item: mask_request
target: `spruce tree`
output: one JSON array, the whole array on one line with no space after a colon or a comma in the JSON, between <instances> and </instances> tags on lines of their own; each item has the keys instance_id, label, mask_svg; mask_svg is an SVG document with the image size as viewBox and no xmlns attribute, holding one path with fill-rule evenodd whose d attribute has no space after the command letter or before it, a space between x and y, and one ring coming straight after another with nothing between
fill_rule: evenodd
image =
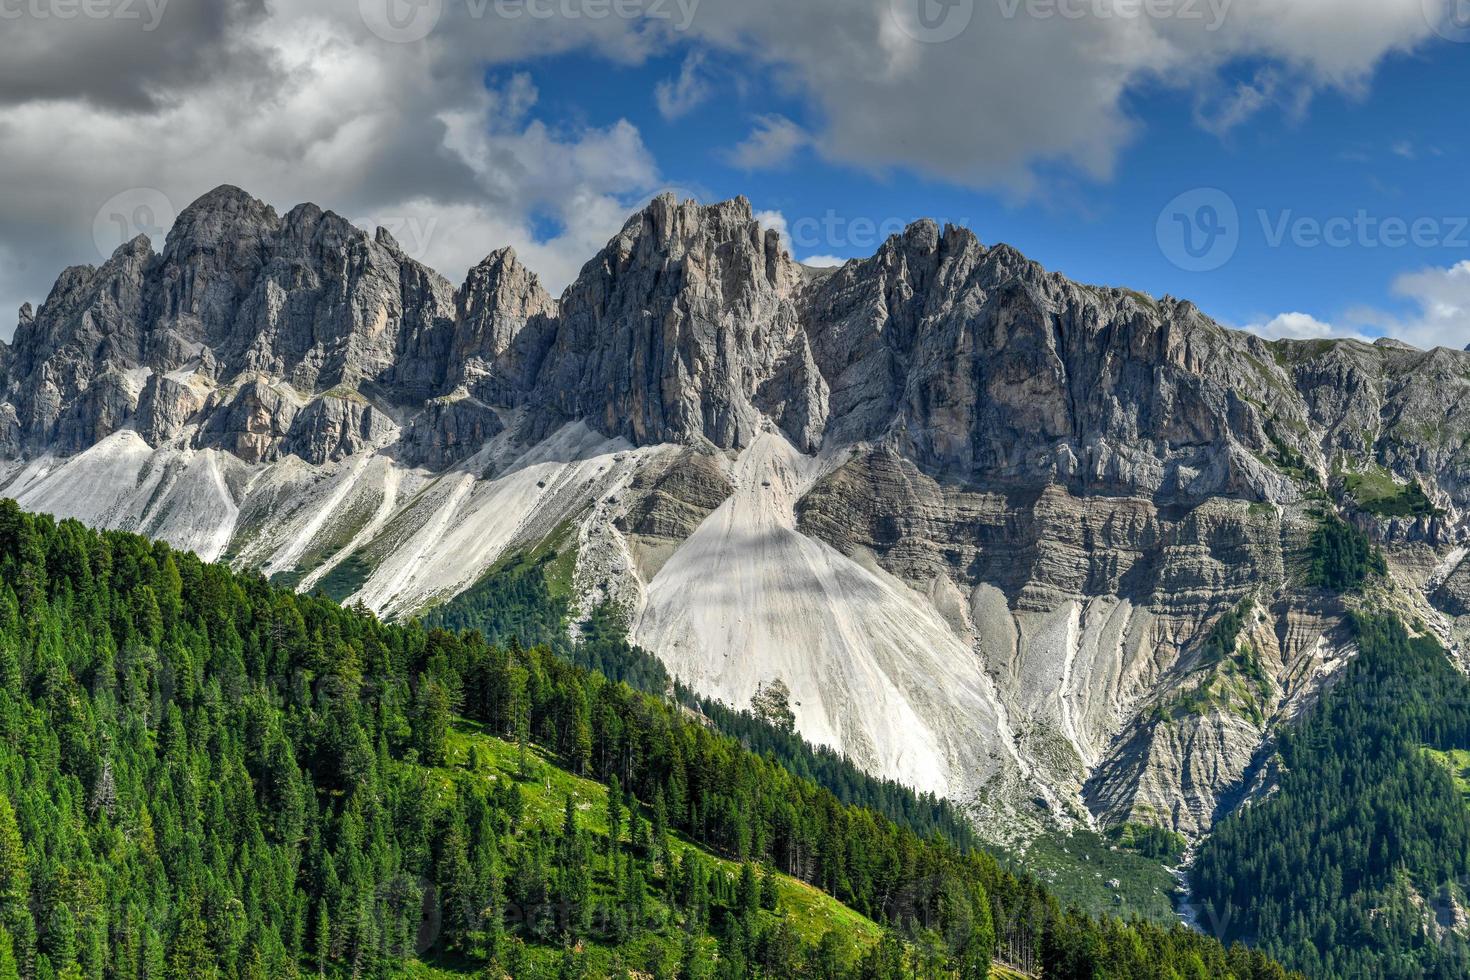
<instances>
[{"instance_id":1,"label":"spruce tree","mask_svg":"<svg viewBox=\"0 0 1470 980\"><path fill-rule=\"evenodd\" d=\"M0 792L0 916L12 931L22 920L29 917L29 898L30 886L24 845L10 800Z\"/></svg>"}]
</instances>

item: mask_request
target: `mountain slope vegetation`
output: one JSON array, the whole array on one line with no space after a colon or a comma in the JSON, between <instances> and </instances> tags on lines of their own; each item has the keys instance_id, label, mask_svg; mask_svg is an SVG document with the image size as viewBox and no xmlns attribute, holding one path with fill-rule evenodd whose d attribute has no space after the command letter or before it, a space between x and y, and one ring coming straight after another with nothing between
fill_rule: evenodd
<instances>
[{"instance_id":1,"label":"mountain slope vegetation","mask_svg":"<svg viewBox=\"0 0 1470 980\"><path fill-rule=\"evenodd\" d=\"M455 629L474 628L498 643L547 644L563 658L653 695L668 695L755 753L772 757L786 769L831 791L840 801L869 808L924 837L937 833L964 853L979 845L973 819L945 799L869 774L831 748L811 745L791 726L785 692L769 691L761 713L707 697L673 678L656 655L628 642L623 614L609 603L599 604L578 627L575 642L567 630L572 618L570 570L575 565L576 547L564 539L507 558L472 588L424 614L424 624ZM1024 854L1001 854L1005 864L1043 876L1049 889L1067 902L1091 911L1146 918L1165 924L1176 920L1173 903L1176 882L1155 854L1142 854L1133 846L1119 847L1095 832L1080 828L1041 835L1029 842Z\"/></svg>"},{"instance_id":2,"label":"mountain slope vegetation","mask_svg":"<svg viewBox=\"0 0 1470 980\"><path fill-rule=\"evenodd\" d=\"M1454 768L1445 761L1470 748L1470 684L1431 637L1411 634L1398 619L1369 617L1356 620L1360 653L1307 719L1283 734L1278 751L1283 772L1276 792L1219 823L1200 849L1194 868L1194 886L1206 913L1202 918L1224 940L1245 940L1315 977L1449 978L1470 975L1470 944L1464 912L1470 880L1470 814Z\"/></svg>"},{"instance_id":3,"label":"mountain slope vegetation","mask_svg":"<svg viewBox=\"0 0 1470 980\"><path fill-rule=\"evenodd\" d=\"M829 748L812 746L783 717L777 720L706 697L674 679L655 655L628 642L624 615L611 603L600 604L577 626L575 642L568 629L574 616L568 570L575 562L576 550L565 543L509 557L468 591L429 611L423 618L424 625L456 630L475 629L492 642L547 646L564 659L652 695L672 694L676 701L757 754L774 758L782 767L831 791L840 801L872 809L923 837L938 833L963 853L977 845L971 819L942 798L869 774Z\"/></svg>"},{"instance_id":4,"label":"mountain slope vegetation","mask_svg":"<svg viewBox=\"0 0 1470 980\"><path fill-rule=\"evenodd\" d=\"M656 976L984 976L993 954L1025 958L1047 976L1284 977L1282 968L1239 946L1228 949L1190 930L1099 920L1061 908L1033 881L1010 874L980 852L963 854L937 836L926 840L751 753L669 704L565 662L546 649L490 645L481 635L387 624L324 599L299 596L142 538L24 514L9 500L0 505L0 978L256 978L311 974L393 977L431 970L498 976L606 976L634 970ZM819 937L797 905L799 891L835 918Z\"/></svg>"}]
</instances>

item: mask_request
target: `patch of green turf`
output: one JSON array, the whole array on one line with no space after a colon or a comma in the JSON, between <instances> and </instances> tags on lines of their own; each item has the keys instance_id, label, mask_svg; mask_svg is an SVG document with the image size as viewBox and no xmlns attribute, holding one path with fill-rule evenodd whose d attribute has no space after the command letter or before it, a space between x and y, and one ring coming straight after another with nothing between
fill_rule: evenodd
<instances>
[{"instance_id":1,"label":"patch of green turf","mask_svg":"<svg viewBox=\"0 0 1470 980\"><path fill-rule=\"evenodd\" d=\"M346 558L316 583L316 590L339 602L358 591L372 575L375 569L356 553Z\"/></svg>"},{"instance_id":2,"label":"patch of green turf","mask_svg":"<svg viewBox=\"0 0 1470 980\"><path fill-rule=\"evenodd\" d=\"M1470 750L1459 749L1439 750L1424 748L1424 754L1447 769L1450 773L1457 789L1470 808Z\"/></svg>"},{"instance_id":3,"label":"patch of green turf","mask_svg":"<svg viewBox=\"0 0 1470 980\"><path fill-rule=\"evenodd\" d=\"M1366 470L1347 473L1343 475L1344 487L1353 500L1362 510L1384 517L1430 515L1438 512L1417 482L1400 485L1386 469L1376 466Z\"/></svg>"},{"instance_id":4,"label":"patch of green turf","mask_svg":"<svg viewBox=\"0 0 1470 980\"><path fill-rule=\"evenodd\" d=\"M510 781L519 785L524 806L524 825L557 830L563 825L565 801L571 797L581 828L601 844L607 838L607 789L602 783L577 776L562 768L540 747L528 747L529 771L521 780L520 747L487 732L481 725L459 719L448 736L446 765L431 770L433 794L447 805L456 791L455 780L466 775L489 782ZM830 896L792 877L776 874L778 912L761 911L762 916L782 916L805 942L816 945L827 932L836 930L857 954L876 943L883 934L880 926ZM610 975L621 966L645 962L649 956L658 956L657 940L650 940L647 949L633 949L638 943L619 946L589 942L583 948L591 976ZM676 858L691 850L697 850L719 871L739 877L741 863L704 850L676 834L671 843ZM453 963L417 964L409 975L426 979L464 976ZM553 967L560 960L561 950L528 943L526 953L538 965ZM642 815L651 822L651 811Z\"/></svg>"},{"instance_id":5,"label":"patch of green turf","mask_svg":"<svg viewBox=\"0 0 1470 980\"><path fill-rule=\"evenodd\" d=\"M1165 925L1177 923L1172 899L1178 885L1161 860L1144 857L1089 830L1079 828L1069 833L1046 834L1033 840L1018 864L1034 875L1065 904L1112 913L1126 918L1134 916Z\"/></svg>"}]
</instances>

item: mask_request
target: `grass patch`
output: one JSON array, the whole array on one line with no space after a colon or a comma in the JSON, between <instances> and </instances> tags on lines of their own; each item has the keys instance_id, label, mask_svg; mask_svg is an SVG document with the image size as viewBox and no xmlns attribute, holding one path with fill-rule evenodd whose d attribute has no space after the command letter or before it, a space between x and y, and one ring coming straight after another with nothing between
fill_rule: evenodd
<instances>
[{"instance_id":1,"label":"grass patch","mask_svg":"<svg viewBox=\"0 0 1470 980\"><path fill-rule=\"evenodd\" d=\"M580 827L594 839L594 847L602 848L607 838L607 787L602 783L573 775L540 747L528 746L528 773L521 779L520 747L486 732L482 726L460 718L449 732L445 765L430 769L430 793L446 807L453 801L457 781L465 778L516 784L523 803L521 828L538 827L557 832L562 824L566 799L572 799ZM882 927L817 889L791 877L774 873L778 901L776 913L763 910L758 914L771 920L784 919L802 940L815 946L827 932L836 930L856 957L882 937ZM624 967L635 967L661 954L657 936L644 941L617 945L592 941L583 944L589 976L614 976ZM688 851L698 851L716 870L739 879L741 863L710 852L675 833L670 840L674 855L680 859ZM525 950L532 963L554 974L563 952L555 945L527 943ZM465 976L456 963L417 963L408 975L426 978ZM650 904L658 904L657 889L650 892ZM644 807L642 817L651 822L654 814Z\"/></svg>"},{"instance_id":2,"label":"grass patch","mask_svg":"<svg viewBox=\"0 0 1470 980\"><path fill-rule=\"evenodd\" d=\"M1257 725L1263 724L1272 685L1255 648L1239 639L1256 604L1252 597L1247 597L1219 618L1200 647L1199 663L1205 673L1194 687L1154 707L1154 719L1161 723L1202 715L1218 708L1244 718Z\"/></svg>"},{"instance_id":3,"label":"grass patch","mask_svg":"<svg viewBox=\"0 0 1470 980\"><path fill-rule=\"evenodd\" d=\"M1139 305L1149 310L1154 311L1158 311L1158 302L1152 297L1139 291L1123 287L1122 291L1125 295L1131 298Z\"/></svg>"},{"instance_id":4,"label":"grass patch","mask_svg":"<svg viewBox=\"0 0 1470 980\"><path fill-rule=\"evenodd\" d=\"M1389 472L1379 467L1368 470L1343 474L1344 489L1359 509L1383 517L1429 516L1439 513L1417 482L1399 484Z\"/></svg>"},{"instance_id":5,"label":"grass patch","mask_svg":"<svg viewBox=\"0 0 1470 980\"><path fill-rule=\"evenodd\" d=\"M317 582L316 590L340 603L361 589L376 569L355 552L343 560L326 575Z\"/></svg>"},{"instance_id":6,"label":"grass patch","mask_svg":"<svg viewBox=\"0 0 1470 980\"><path fill-rule=\"evenodd\" d=\"M1196 686L1157 706L1154 710L1154 721L1165 723L1203 715L1218 709L1245 719L1258 727L1264 724L1266 697L1270 685L1258 665L1248 658L1253 653L1248 646L1246 652L1213 668Z\"/></svg>"},{"instance_id":7,"label":"grass patch","mask_svg":"<svg viewBox=\"0 0 1470 980\"><path fill-rule=\"evenodd\" d=\"M1173 900L1177 884L1160 859L1147 857L1086 829L1078 828L1067 834L1059 832L1042 835L1031 842L1024 855L1016 860L1016 864L1043 882L1063 903L1114 914L1126 918L1134 916L1165 925L1177 924Z\"/></svg>"},{"instance_id":8,"label":"grass patch","mask_svg":"<svg viewBox=\"0 0 1470 980\"><path fill-rule=\"evenodd\" d=\"M1462 749L1438 750L1425 747L1422 751L1431 759L1445 768L1450 774L1457 790L1468 807L1470 807L1470 750Z\"/></svg>"}]
</instances>

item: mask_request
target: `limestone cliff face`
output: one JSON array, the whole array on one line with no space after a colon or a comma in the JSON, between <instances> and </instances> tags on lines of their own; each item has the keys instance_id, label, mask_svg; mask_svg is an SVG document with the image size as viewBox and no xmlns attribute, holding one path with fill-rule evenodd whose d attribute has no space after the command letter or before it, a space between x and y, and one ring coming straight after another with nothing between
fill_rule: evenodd
<instances>
[{"instance_id":1,"label":"limestone cliff face","mask_svg":"<svg viewBox=\"0 0 1470 980\"><path fill-rule=\"evenodd\" d=\"M636 444L706 440L722 448L746 447L760 430L766 416L754 405L765 382L774 374L798 335L799 323L794 294L803 277L774 234L760 230L744 198L708 208L663 195L633 219L567 291L561 302L556 334L537 377L535 404L542 410L532 429L542 434L561 421L586 418L608 434L624 436Z\"/></svg>"},{"instance_id":2,"label":"limestone cliff face","mask_svg":"<svg viewBox=\"0 0 1470 980\"><path fill-rule=\"evenodd\" d=\"M629 609L633 632L684 677L741 706L765 684L785 684L802 731L878 771L1014 817L1105 822L1146 819L1197 835L1263 782L1271 739L1351 653L1338 604L1303 587L1303 552L1321 507L1334 507L1386 545L1394 573L1384 593L1452 643L1470 632L1470 566L1464 563L1470 488L1470 354L1383 342L1272 342L1220 327L1187 302L1074 283L966 230L919 221L865 259L825 273L799 267L743 199L707 206L662 196L633 217L557 299L508 248L490 252L458 288L406 255L385 231L370 234L310 204L283 214L228 186L186 208L164 243L133 240L98 267L65 269L40 310L22 309L13 343L0 347L0 480L24 505L145 532L399 615L454 596L508 552L554 539L577 546L576 590L586 603L611 597ZM1246 601L1251 613L1234 654L1211 662L1199 652L1214 622ZM1381 517L1361 486L1421 502Z\"/></svg>"}]
</instances>

